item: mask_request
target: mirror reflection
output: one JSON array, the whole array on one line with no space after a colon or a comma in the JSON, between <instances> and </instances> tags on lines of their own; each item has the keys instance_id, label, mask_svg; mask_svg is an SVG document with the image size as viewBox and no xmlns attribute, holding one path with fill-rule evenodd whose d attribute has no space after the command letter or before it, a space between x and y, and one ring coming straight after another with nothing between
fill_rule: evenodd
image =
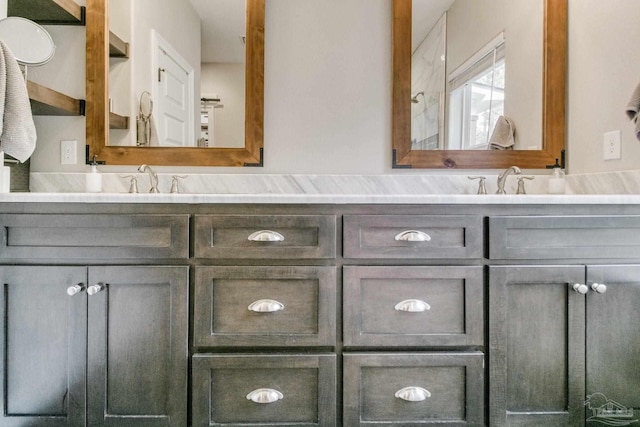
<instances>
[{"instance_id":1,"label":"mirror reflection","mask_svg":"<svg viewBox=\"0 0 640 427\"><path fill-rule=\"evenodd\" d=\"M411 150L542 150L543 23L544 1L537 0L413 0L412 15L411 98L407 102L411 102Z\"/></svg>"},{"instance_id":2,"label":"mirror reflection","mask_svg":"<svg viewBox=\"0 0 640 427\"><path fill-rule=\"evenodd\" d=\"M133 113L135 125L130 129L110 131L109 146L245 148L245 49L246 13L244 0L172 0L162 7L156 7L149 1L110 0L110 29L131 43L129 60L111 58L110 63L110 96L116 114L128 108ZM147 115L142 112L151 101L154 109Z\"/></svg>"}]
</instances>

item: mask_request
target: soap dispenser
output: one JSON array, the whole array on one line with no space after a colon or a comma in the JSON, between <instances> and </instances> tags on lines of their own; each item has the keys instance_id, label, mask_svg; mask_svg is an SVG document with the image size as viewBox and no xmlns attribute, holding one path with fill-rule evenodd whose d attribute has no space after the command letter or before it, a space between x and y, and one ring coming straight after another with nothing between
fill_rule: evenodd
<instances>
[{"instance_id":1,"label":"soap dispenser","mask_svg":"<svg viewBox=\"0 0 640 427\"><path fill-rule=\"evenodd\" d=\"M102 192L102 177L100 172L98 171L97 166L96 156L94 156L93 160L90 164L90 171L85 176L85 191L91 193L95 193Z\"/></svg>"},{"instance_id":2,"label":"soap dispenser","mask_svg":"<svg viewBox=\"0 0 640 427\"><path fill-rule=\"evenodd\" d=\"M557 158L555 164L553 167L552 175L549 177L548 184L548 194L565 194L565 174L558 162Z\"/></svg>"}]
</instances>

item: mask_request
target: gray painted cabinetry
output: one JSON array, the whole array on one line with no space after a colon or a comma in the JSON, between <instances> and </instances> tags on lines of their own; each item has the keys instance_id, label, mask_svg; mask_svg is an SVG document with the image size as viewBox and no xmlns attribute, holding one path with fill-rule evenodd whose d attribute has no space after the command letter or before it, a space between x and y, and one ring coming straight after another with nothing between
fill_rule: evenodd
<instances>
[{"instance_id":1,"label":"gray painted cabinetry","mask_svg":"<svg viewBox=\"0 0 640 427\"><path fill-rule=\"evenodd\" d=\"M510 259L537 264L492 266L489 271L490 379L490 426L534 426L633 425L638 423L640 404L640 314L640 264L616 264L628 260L638 261L640 241L637 231L640 224L640 216L560 216L534 217L491 217L491 260ZM559 257L562 263L550 264L546 262ZM603 260L611 265L600 264Z\"/></svg>"},{"instance_id":2,"label":"gray painted cabinetry","mask_svg":"<svg viewBox=\"0 0 640 427\"><path fill-rule=\"evenodd\" d=\"M21 265L1 265L0 322L0 381L0 425L5 426L184 426L187 422L187 376L188 266L113 265L109 258L128 263L161 256L185 256L187 246L187 217L161 218L111 215L12 215L2 215L1 222L5 235L0 257ZM88 260L109 265L84 265ZM182 228L182 236L171 233L176 228Z\"/></svg>"},{"instance_id":3,"label":"gray painted cabinetry","mask_svg":"<svg viewBox=\"0 0 640 427\"><path fill-rule=\"evenodd\" d=\"M10 427L49 426L226 426L330 427L383 426L587 426L640 424L640 273L640 208L636 206L356 205L161 205L11 203L0 206L0 425Z\"/></svg>"}]
</instances>

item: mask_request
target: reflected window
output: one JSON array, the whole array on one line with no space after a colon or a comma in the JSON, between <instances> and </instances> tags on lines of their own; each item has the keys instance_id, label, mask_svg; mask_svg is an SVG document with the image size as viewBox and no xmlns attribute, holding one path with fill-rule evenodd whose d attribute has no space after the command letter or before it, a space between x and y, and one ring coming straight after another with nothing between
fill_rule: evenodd
<instances>
[{"instance_id":1,"label":"reflected window","mask_svg":"<svg viewBox=\"0 0 640 427\"><path fill-rule=\"evenodd\" d=\"M450 96L449 103L449 149L487 149L490 138L498 118L504 114L505 72L504 38L500 36L484 47L481 51L452 73L449 77Z\"/></svg>"}]
</instances>

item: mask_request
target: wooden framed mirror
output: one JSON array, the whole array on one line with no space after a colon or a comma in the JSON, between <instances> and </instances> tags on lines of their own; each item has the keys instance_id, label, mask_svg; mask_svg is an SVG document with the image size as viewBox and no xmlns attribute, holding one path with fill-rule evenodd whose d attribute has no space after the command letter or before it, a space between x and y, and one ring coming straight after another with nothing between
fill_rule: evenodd
<instances>
[{"instance_id":1,"label":"wooden framed mirror","mask_svg":"<svg viewBox=\"0 0 640 427\"><path fill-rule=\"evenodd\" d=\"M243 148L154 147L120 146L109 146L109 139L109 7L108 0L87 0L86 12L86 137L88 148L88 159L96 157L98 161L110 165L138 165L142 164L174 166L263 166L264 69L264 48L265 0L246 0L245 71L245 143Z\"/></svg>"},{"instance_id":2,"label":"wooden framed mirror","mask_svg":"<svg viewBox=\"0 0 640 427\"><path fill-rule=\"evenodd\" d=\"M542 71L542 150L438 150L412 149L411 136L411 120L412 91L411 84L412 32L412 0L393 0L393 52L392 140L393 160L393 168L449 168L464 169L503 168L516 165L522 168L544 168L553 165L558 158L564 168L567 47L567 0L544 0Z\"/></svg>"}]
</instances>

